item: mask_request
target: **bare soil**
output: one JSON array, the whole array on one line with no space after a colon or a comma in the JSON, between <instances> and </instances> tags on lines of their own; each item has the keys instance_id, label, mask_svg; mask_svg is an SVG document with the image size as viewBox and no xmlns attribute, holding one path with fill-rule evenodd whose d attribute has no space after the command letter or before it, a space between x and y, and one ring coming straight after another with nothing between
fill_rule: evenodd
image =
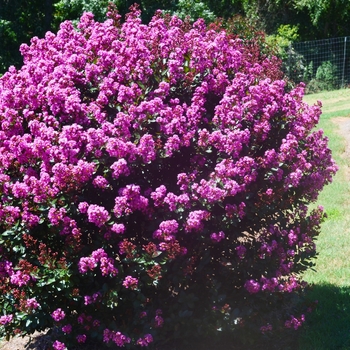
<instances>
[{"instance_id":1,"label":"bare soil","mask_svg":"<svg viewBox=\"0 0 350 350\"><path fill-rule=\"evenodd\" d=\"M350 159L350 118L346 117L336 117L331 119L332 122L338 127L338 131L345 141L345 151L343 156L348 159ZM345 165L345 171L347 179L350 180L350 165Z\"/></svg>"},{"instance_id":2,"label":"bare soil","mask_svg":"<svg viewBox=\"0 0 350 350\"><path fill-rule=\"evenodd\" d=\"M44 333L35 332L32 336L20 337L13 337L10 341L6 342L7 341L0 342L0 350L22 350L27 349L44 350L48 349L51 344L51 338Z\"/></svg>"}]
</instances>

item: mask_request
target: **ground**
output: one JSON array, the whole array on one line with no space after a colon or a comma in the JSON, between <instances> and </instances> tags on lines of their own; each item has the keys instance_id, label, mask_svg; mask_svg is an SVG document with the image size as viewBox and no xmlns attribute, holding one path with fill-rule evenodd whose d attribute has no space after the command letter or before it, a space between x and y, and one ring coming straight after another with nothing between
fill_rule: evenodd
<instances>
[{"instance_id":1,"label":"ground","mask_svg":"<svg viewBox=\"0 0 350 350\"><path fill-rule=\"evenodd\" d=\"M26 336L28 337L17 337L13 338L8 342L0 342L0 349L3 350L23 350L25 349L46 350L51 343L51 341L50 337L44 334L36 332L32 337Z\"/></svg>"},{"instance_id":2,"label":"ground","mask_svg":"<svg viewBox=\"0 0 350 350\"><path fill-rule=\"evenodd\" d=\"M334 117L336 118L332 118L332 122L336 124L339 128L339 132L346 142L346 146L344 156L350 159L350 118L346 117ZM350 181L350 168L348 165L346 171L347 179L349 179Z\"/></svg>"}]
</instances>

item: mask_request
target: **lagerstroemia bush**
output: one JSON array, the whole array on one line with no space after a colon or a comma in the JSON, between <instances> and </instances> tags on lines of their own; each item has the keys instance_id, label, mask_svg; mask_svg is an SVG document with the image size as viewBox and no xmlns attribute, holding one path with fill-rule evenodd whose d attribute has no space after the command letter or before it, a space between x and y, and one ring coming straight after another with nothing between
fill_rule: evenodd
<instances>
[{"instance_id":1,"label":"lagerstroemia bush","mask_svg":"<svg viewBox=\"0 0 350 350\"><path fill-rule=\"evenodd\" d=\"M48 32L44 39L33 38L30 46L21 46L25 64L20 70L10 69L0 80L0 216L1 224L0 245L1 331L7 335L51 328L58 334L52 348L63 349L70 344L88 342L94 339L114 346L134 348L152 345L170 335L174 337L187 330L192 333L214 331L219 328L233 330L252 326L266 333L281 326L297 328L304 318L289 306L289 297L298 293L303 287L300 277L315 253L315 240L323 214L321 207L308 214L307 204L315 200L320 190L330 181L336 169L322 131L311 131L319 120L320 106L308 106L302 101L303 87L288 92L284 81L271 79L270 72L276 72L275 61L252 59L242 41L218 28L208 29L201 19L191 26L175 17L164 17L158 12L148 25L141 24L139 10L133 9L122 23L115 12L103 23L96 23L90 13L83 14L76 30L69 21L63 23L57 35Z\"/></svg>"}]
</instances>

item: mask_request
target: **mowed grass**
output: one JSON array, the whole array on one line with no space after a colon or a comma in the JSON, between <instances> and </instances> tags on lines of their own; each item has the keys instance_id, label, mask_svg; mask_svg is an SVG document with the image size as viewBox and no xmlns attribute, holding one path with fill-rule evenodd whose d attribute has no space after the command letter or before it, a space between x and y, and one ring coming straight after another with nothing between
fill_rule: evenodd
<instances>
[{"instance_id":1,"label":"mowed grass","mask_svg":"<svg viewBox=\"0 0 350 350\"><path fill-rule=\"evenodd\" d=\"M318 100L322 102L323 106L322 108L323 114L323 119L328 118L333 115L337 115L339 116L346 115L350 114L350 89L343 89L339 90L329 91L313 94L307 95L303 99L309 104L315 104Z\"/></svg>"},{"instance_id":2,"label":"mowed grass","mask_svg":"<svg viewBox=\"0 0 350 350\"><path fill-rule=\"evenodd\" d=\"M300 335L299 342L299 350L317 350L350 349L350 199L349 195L350 191L349 178L350 154L345 154L346 146L346 141L340 134L338 123L333 122L338 117L348 117L350 122L350 90L340 90L305 96L304 100L310 104L318 100L322 100L323 110L319 126L329 138L329 146L332 150L334 158L339 166L339 170L332 183L324 188L319 197L318 204L323 205L328 217L322 225L321 232L316 242L318 254L314 270L309 270L303 278L310 283L310 289L307 296L309 300L318 300L318 305L315 311L307 317L307 321Z\"/></svg>"}]
</instances>

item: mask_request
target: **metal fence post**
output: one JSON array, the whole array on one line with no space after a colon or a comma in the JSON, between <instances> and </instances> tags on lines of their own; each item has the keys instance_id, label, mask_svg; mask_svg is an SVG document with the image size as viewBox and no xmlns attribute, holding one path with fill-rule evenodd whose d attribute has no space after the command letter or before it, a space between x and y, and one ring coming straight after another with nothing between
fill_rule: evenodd
<instances>
[{"instance_id":1,"label":"metal fence post","mask_svg":"<svg viewBox=\"0 0 350 350\"><path fill-rule=\"evenodd\" d=\"M345 37L344 40L344 45L343 62L342 77L342 81L341 88L344 88L344 80L345 70L346 54L346 49L347 37Z\"/></svg>"}]
</instances>

